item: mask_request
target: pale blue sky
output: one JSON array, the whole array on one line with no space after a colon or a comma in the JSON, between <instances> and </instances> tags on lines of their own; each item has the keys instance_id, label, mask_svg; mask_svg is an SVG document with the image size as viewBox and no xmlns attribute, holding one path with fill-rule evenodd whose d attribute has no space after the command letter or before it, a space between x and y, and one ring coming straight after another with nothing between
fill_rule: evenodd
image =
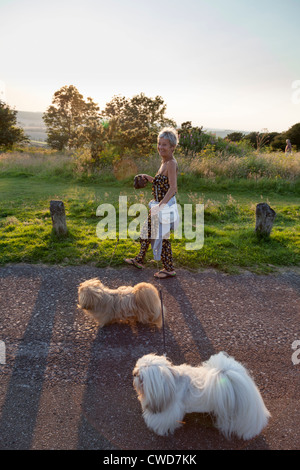
<instances>
[{"instance_id":1,"label":"pale blue sky","mask_svg":"<svg viewBox=\"0 0 300 470\"><path fill-rule=\"evenodd\" d=\"M281 131L300 121L300 98L295 99L295 91L292 86L300 77L300 34L299 30L300 0L81 0L0 0L0 93L11 106L24 111L44 111L51 103L54 92L65 85L75 85L86 99L89 95L101 108L116 95L131 97L142 92L151 97L162 96L167 106L167 116L174 119L178 125L189 119L193 124L211 128Z\"/></svg>"}]
</instances>

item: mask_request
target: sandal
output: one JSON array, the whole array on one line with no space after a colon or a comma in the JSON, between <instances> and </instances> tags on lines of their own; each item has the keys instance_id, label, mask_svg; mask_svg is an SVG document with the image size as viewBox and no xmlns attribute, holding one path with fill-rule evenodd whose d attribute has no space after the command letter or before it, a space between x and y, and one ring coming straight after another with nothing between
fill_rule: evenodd
<instances>
[{"instance_id":1,"label":"sandal","mask_svg":"<svg viewBox=\"0 0 300 470\"><path fill-rule=\"evenodd\" d=\"M143 266L140 264L134 259L124 259L124 260L127 264L132 265L139 269L143 269Z\"/></svg>"},{"instance_id":2,"label":"sandal","mask_svg":"<svg viewBox=\"0 0 300 470\"><path fill-rule=\"evenodd\" d=\"M154 274L154 277L160 279L164 279L170 277L175 277L176 275L176 273L171 273L167 271L162 270ZM163 276L160 275L163 274Z\"/></svg>"}]
</instances>

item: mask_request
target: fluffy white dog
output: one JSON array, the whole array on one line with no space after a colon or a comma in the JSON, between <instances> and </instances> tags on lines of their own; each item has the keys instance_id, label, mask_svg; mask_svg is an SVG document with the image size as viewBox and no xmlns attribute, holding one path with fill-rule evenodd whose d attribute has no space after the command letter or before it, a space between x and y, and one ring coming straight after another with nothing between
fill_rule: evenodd
<instances>
[{"instance_id":1,"label":"fluffy white dog","mask_svg":"<svg viewBox=\"0 0 300 470\"><path fill-rule=\"evenodd\" d=\"M161 302L158 291L152 284L144 282L138 284L134 286L122 286L116 289L110 289L104 285L99 279L95 278L81 283L78 289L78 306L93 317L98 322L100 327L113 322L137 322L154 325L160 328L162 324Z\"/></svg>"},{"instance_id":2,"label":"fluffy white dog","mask_svg":"<svg viewBox=\"0 0 300 470\"><path fill-rule=\"evenodd\" d=\"M166 435L181 426L185 413L202 412L211 413L215 418L215 426L228 438L233 434L245 440L250 439L259 434L267 424L270 414L265 405L257 387L245 368L233 358L220 351L197 368L186 364L175 366L165 357L148 354L138 360L133 371L133 384L141 404L146 425L158 435Z\"/></svg>"}]
</instances>

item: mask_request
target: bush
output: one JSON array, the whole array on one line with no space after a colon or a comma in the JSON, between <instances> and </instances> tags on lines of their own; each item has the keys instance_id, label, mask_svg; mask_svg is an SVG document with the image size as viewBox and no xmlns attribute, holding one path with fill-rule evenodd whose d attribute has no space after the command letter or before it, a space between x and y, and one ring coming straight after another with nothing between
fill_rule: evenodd
<instances>
[{"instance_id":1,"label":"bush","mask_svg":"<svg viewBox=\"0 0 300 470\"><path fill-rule=\"evenodd\" d=\"M13 110L6 104L0 100L0 148L12 148L15 144L24 142L28 142L28 137L24 133L23 129L17 126L17 111Z\"/></svg>"},{"instance_id":2,"label":"bush","mask_svg":"<svg viewBox=\"0 0 300 470\"><path fill-rule=\"evenodd\" d=\"M204 151L201 157L195 157L190 164L190 171L199 176L206 178L214 178L219 177L232 179L237 178L252 179L256 180L260 178L269 178L278 180L283 179L291 181L295 181L300 179L300 153L293 154L286 156L282 153L265 153L261 154L253 153L247 154L243 156L229 155L222 153L217 154L212 152L209 153Z\"/></svg>"},{"instance_id":3,"label":"bush","mask_svg":"<svg viewBox=\"0 0 300 470\"><path fill-rule=\"evenodd\" d=\"M186 156L190 155L193 156L200 152L210 143L212 143L212 137L208 134L207 134L202 131L203 127L191 127L188 122L184 124L179 132L179 146Z\"/></svg>"}]
</instances>

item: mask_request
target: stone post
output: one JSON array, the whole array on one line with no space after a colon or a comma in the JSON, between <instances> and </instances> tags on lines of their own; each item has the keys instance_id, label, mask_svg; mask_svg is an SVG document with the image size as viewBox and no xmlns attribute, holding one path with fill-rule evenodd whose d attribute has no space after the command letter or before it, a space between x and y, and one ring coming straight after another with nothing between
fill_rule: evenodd
<instances>
[{"instance_id":1,"label":"stone post","mask_svg":"<svg viewBox=\"0 0 300 470\"><path fill-rule=\"evenodd\" d=\"M260 237L269 237L272 229L274 220L276 216L276 212L266 203L259 203L256 207L256 224L255 231L259 238Z\"/></svg>"},{"instance_id":2,"label":"stone post","mask_svg":"<svg viewBox=\"0 0 300 470\"><path fill-rule=\"evenodd\" d=\"M51 201L50 202L50 212L52 220L53 228L55 232L58 236L62 236L66 235L68 231L66 222L66 218L64 205L63 201L59 201L53 200Z\"/></svg>"}]
</instances>

